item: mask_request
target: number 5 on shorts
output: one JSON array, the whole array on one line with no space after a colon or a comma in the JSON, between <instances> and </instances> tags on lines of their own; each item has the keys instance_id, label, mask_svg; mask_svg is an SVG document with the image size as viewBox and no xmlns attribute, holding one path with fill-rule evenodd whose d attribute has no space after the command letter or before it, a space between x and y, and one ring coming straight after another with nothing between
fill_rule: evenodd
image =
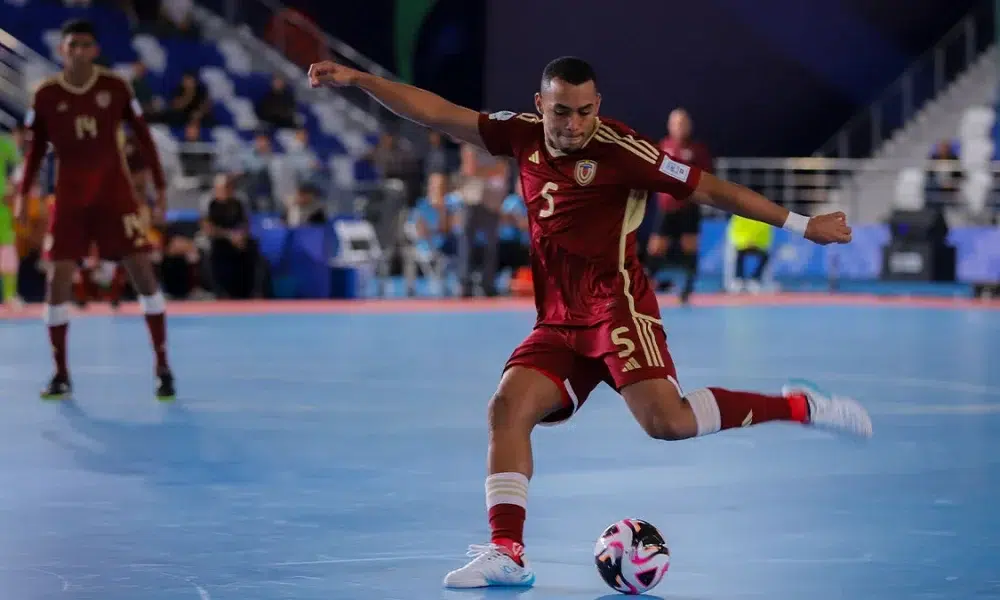
<instances>
[{"instance_id":1,"label":"number 5 on shorts","mask_svg":"<svg viewBox=\"0 0 1000 600\"><path fill-rule=\"evenodd\" d=\"M145 221L136 212L122 216L124 230L127 238L133 241L137 247L143 246L146 242L146 231L147 229Z\"/></svg>"}]
</instances>

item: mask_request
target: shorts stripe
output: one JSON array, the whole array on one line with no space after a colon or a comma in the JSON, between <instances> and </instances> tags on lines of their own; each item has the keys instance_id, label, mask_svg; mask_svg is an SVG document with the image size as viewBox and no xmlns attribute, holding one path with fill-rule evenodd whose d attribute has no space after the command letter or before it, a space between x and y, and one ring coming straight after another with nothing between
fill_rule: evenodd
<instances>
[{"instance_id":1,"label":"shorts stripe","mask_svg":"<svg viewBox=\"0 0 1000 600\"><path fill-rule=\"evenodd\" d=\"M656 332L652 323L645 321L645 325L652 342L654 357L656 362L655 366L661 367L665 366L663 357L660 349L660 345L657 341Z\"/></svg>"},{"instance_id":2,"label":"shorts stripe","mask_svg":"<svg viewBox=\"0 0 1000 600\"><path fill-rule=\"evenodd\" d=\"M634 318L633 320L636 330L636 336L642 348L647 365L652 365L653 363L651 355L651 351L648 339L644 333L642 322L639 318Z\"/></svg>"},{"instance_id":3,"label":"shorts stripe","mask_svg":"<svg viewBox=\"0 0 1000 600\"><path fill-rule=\"evenodd\" d=\"M653 328L654 324L659 325L659 321L655 319L647 318L642 315L636 314L633 319L636 326L637 336L643 348L647 365L653 367L663 367L664 363L662 355L657 342L655 332Z\"/></svg>"}]
</instances>

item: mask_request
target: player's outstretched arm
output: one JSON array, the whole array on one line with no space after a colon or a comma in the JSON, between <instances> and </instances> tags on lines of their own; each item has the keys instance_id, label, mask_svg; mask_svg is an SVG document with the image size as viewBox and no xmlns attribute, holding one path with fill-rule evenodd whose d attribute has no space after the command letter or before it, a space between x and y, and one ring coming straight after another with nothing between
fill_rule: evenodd
<instances>
[{"instance_id":1,"label":"player's outstretched arm","mask_svg":"<svg viewBox=\"0 0 1000 600\"><path fill-rule=\"evenodd\" d=\"M479 113L475 111L455 104L431 92L404 83L396 82L329 61L310 65L309 74L310 83L313 87L326 86L340 87L351 86L362 89L394 113L406 119L485 149L478 127Z\"/></svg>"},{"instance_id":2,"label":"player's outstretched arm","mask_svg":"<svg viewBox=\"0 0 1000 600\"><path fill-rule=\"evenodd\" d=\"M703 171L691 200L703 204L713 206L724 211L793 231L818 244L847 243L851 241L852 232L846 221L844 212L837 212L809 217L791 212L749 188L719 178Z\"/></svg>"}]
</instances>

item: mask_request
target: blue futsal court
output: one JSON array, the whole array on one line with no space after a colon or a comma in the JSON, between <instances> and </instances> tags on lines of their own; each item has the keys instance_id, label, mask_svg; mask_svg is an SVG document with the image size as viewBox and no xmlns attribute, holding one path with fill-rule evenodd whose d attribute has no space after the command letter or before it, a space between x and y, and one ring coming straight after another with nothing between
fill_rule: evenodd
<instances>
[{"instance_id":1,"label":"blue futsal court","mask_svg":"<svg viewBox=\"0 0 1000 600\"><path fill-rule=\"evenodd\" d=\"M603 386L569 425L535 432L536 472L530 492L526 541L539 581L531 592L445 591L440 586L444 573L463 564L466 545L488 539L484 513L485 407L509 353L533 325L530 308L466 311L460 308L411 314L283 314L232 316L173 316L168 324L180 398L171 406L152 399L151 357L142 320L134 316L77 318L69 330L76 403L43 403L36 392L50 374L47 338L37 320L0 321L0 597L14 599L174 600L587 599L616 596L597 576L590 549L602 528L621 517L641 517L660 527L673 550L672 570L652 594L667 599L962 599L1000 596L1000 311L867 306L742 306L663 309L669 339L685 390L708 385L776 391L787 376L806 377L867 402L874 420L875 438L864 444L789 425L766 425L687 442L665 443L646 439L619 398Z\"/></svg>"}]
</instances>

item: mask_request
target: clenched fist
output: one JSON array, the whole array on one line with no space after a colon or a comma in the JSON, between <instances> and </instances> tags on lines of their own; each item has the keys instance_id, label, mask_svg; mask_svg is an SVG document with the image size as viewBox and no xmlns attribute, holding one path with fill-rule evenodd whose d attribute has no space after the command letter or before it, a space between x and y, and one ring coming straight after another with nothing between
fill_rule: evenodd
<instances>
[{"instance_id":1,"label":"clenched fist","mask_svg":"<svg viewBox=\"0 0 1000 600\"><path fill-rule=\"evenodd\" d=\"M846 216L842 211L810 217L804 235L806 239L821 245L826 245L832 243L845 244L850 242L852 238L852 231L846 220Z\"/></svg>"},{"instance_id":2,"label":"clenched fist","mask_svg":"<svg viewBox=\"0 0 1000 600\"><path fill-rule=\"evenodd\" d=\"M361 74L362 73L354 69L337 63L333 61L324 61L317 63L312 63L309 69L308 74L311 87L316 87L327 86L338 87L354 85Z\"/></svg>"}]
</instances>

